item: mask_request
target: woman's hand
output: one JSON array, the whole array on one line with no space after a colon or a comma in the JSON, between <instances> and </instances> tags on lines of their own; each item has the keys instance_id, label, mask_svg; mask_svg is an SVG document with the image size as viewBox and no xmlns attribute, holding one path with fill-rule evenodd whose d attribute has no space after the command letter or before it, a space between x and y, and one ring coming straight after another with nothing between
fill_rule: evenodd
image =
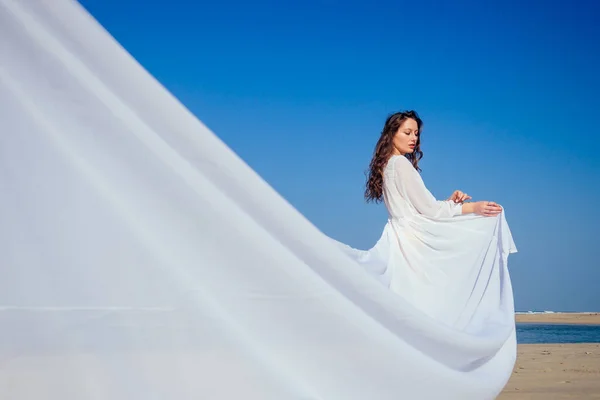
<instances>
[{"instance_id":1,"label":"woman's hand","mask_svg":"<svg viewBox=\"0 0 600 400\"><path fill-rule=\"evenodd\" d=\"M479 201L477 202L463 204L463 213L471 212L480 215L484 216L491 217L499 215L502 211L502 207L498 204L494 202L488 201ZM467 208L467 210L464 209Z\"/></svg>"},{"instance_id":2,"label":"woman's hand","mask_svg":"<svg viewBox=\"0 0 600 400\"><path fill-rule=\"evenodd\" d=\"M456 203L461 203L467 200L470 200L472 197L465 193L459 190L455 190L448 200L454 201Z\"/></svg>"}]
</instances>

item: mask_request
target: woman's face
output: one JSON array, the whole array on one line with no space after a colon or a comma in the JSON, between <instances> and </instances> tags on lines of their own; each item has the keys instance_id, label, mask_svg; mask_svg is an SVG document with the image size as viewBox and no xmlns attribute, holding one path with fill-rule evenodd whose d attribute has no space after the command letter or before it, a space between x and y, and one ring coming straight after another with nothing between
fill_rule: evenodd
<instances>
[{"instance_id":1,"label":"woman's face","mask_svg":"<svg viewBox=\"0 0 600 400\"><path fill-rule=\"evenodd\" d=\"M412 153L416 146L418 139L419 132L418 131L418 124L413 118L409 118L404 120L393 138L394 154L404 155L408 153Z\"/></svg>"}]
</instances>

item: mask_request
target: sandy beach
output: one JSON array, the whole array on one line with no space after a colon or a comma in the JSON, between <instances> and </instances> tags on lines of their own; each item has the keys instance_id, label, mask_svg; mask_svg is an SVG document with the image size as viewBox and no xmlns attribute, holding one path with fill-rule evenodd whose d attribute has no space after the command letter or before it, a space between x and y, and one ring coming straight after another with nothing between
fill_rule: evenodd
<instances>
[{"instance_id":1,"label":"sandy beach","mask_svg":"<svg viewBox=\"0 0 600 400\"><path fill-rule=\"evenodd\" d=\"M516 314L516 321L519 323L529 323L558 324L581 324L600 325L600 313L596 312L591 313L555 313L533 314Z\"/></svg>"},{"instance_id":2,"label":"sandy beach","mask_svg":"<svg viewBox=\"0 0 600 400\"><path fill-rule=\"evenodd\" d=\"M519 400L600 399L600 344L523 344L518 347L517 361L511 378L498 400Z\"/></svg>"},{"instance_id":3,"label":"sandy beach","mask_svg":"<svg viewBox=\"0 0 600 400\"><path fill-rule=\"evenodd\" d=\"M519 344L518 349L517 361L511 378L498 400L509 400L600 399L600 344L596 343L589 344ZM566 324L581 324L600 325L600 313L549 313L545 314L516 314L516 321L520 323Z\"/></svg>"}]
</instances>

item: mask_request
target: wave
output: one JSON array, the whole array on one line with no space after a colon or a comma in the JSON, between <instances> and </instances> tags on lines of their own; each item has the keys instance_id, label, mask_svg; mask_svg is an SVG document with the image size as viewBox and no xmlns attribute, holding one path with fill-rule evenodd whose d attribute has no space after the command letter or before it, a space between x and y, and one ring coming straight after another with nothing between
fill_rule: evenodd
<instances>
[{"instance_id":1,"label":"wave","mask_svg":"<svg viewBox=\"0 0 600 400\"><path fill-rule=\"evenodd\" d=\"M550 314L557 313L554 311L518 311L514 313L517 314Z\"/></svg>"}]
</instances>

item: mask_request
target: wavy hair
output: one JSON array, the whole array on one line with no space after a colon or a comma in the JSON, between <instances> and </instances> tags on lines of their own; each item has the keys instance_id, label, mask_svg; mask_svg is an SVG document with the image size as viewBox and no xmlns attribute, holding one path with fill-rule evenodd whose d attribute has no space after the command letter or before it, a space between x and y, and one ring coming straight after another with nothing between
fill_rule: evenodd
<instances>
[{"instance_id":1,"label":"wavy hair","mask_svg":"<svg viewBox=\"0 0 600 400\"><path fill-rule=\"evenodd\" d=\"M393 143L393 139L403 122L408 119L414 119L417 123L419 133L414 151L405 155L409 160L417 171L421 171L418 165L419 160L423 157L423 153L420 148L421 140L421 133L422 121L419 117L416 111L410 110L395 113L389 116L386 120L379 139L376 145L367 175L366 189L364 195L367 202L373 201L377 203L383 201L383 171L394 150Z\"/></svg>"}]
</instances>

